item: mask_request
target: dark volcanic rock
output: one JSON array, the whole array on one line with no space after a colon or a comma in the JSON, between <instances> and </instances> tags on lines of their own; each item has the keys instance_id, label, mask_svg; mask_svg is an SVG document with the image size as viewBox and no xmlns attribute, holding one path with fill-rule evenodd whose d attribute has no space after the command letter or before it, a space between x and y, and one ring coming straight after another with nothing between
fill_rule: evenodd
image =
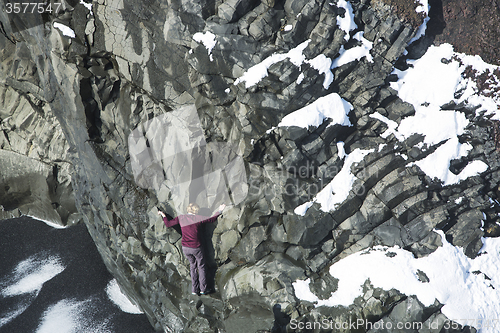
<instances>
[{"instance_id":1,"label":"dark volcanic rock","mask_svg":"<svg viewBox=\"0 0 500 333\"><path fill-rule=\"evenodd\" d=\"M30 22L32 29L25 29L23 19L13 20L1 11L0 58L0 218L27 214L65 226L84 221L107 267L130 298L143 309L155 329L170 332L225 332L290 331L290 320L347 320L444 321L438 304L426 309L416 298L374 288L366 282L363 295L349 308L315 308L308 302L297 299L292 282L312 278L311 291L323 300L336 290L336 282L328 273L329 263L375 245L404 247L417 257L426 256L442 244L434 229L442 229L451 243L464 248L468 256L474 257L480 249L483 234L497 235L500 166L492 123L475 114L473 106L447 104L443 108L462 109L471 123L470 130L460 139L474 146L468 157L451 162L451 171L459 172L469 160L480 159L489 165L488 171L447 188L410 164L432 153L437 147L421 148L422 136L415 135L399 143L394 135L382 136L388 125L370 116L376 112L397 123L416 112L413 106L402 101L389 86L394 65L415 33L416 17L401 18L401 12L380 1L351 1L358 30L373 44L371 62L364 57L333 70L333 82L325 89L325 75L304 62L300 67L288 58L270 66L265 77L253 86L237 80L249 69L274 54L285 54L308 40L303 55L308 60L321 56L336 59L347 35L337 25L337 18L347 14L334 3L326 1L98 1L93 2L92 13L82 5L69 6L58 17L47 15ZM189 201L199 201L208 214L223 201L232 204L217 221L203 230L211 283L219 291L211 297L190 297L189 264L182 254L180 230L167 229L156 213L158 206L173 216L180 214ZM331 125L329 119L317 127L275 127L287 115L335 91L354 107L348 117L353 126ZM344 149L348 155L357 149L370 150L361 162L353 164L348 171L356 177L350 194L330 212L322 211L319 203L313 203L304 216L295 213L295 208L313 199L345 166ZM74 29L75 38L66 37L51 24L56 21Z\"/></svg>"},{"instance_id":2,"label":"dark volcanic rock","mask_svg":"<svg viewBox=\"0 0 500 333\"><path fill-rule=\"evenodd\" d=\"M465 1L461 0L457 1L442 0L442 33L436 36L435 44L450 43L454 46L455 51L473 55L477 54L481 56L483 60L489 63L500 65L500 60L498 56L498 51L500 48L500 26L496 23L500 21L500 5L497 1L469 0Z\"/></svg>"}]
</instances>

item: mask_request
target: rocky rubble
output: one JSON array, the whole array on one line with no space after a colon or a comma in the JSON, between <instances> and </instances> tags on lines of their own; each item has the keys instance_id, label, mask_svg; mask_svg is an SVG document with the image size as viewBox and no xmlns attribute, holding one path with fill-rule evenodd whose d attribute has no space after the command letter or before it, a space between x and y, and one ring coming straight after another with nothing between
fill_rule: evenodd
<instances>
[{"instance_id":1,"label":"rocky rubble","mask_svg":"<svg viewBox=\"0 0 500 333\"><path fill-rule=\"evenodd\" d=\"M336 290L336 282L328 273L328 264L374 245L401 246L418 257L427 255L442 244L434 229L442 229L453 244L464 248L467 255L474 258L481 247L481 237L497 235L499 164L492 123L474 112L473 106L447 105L466 114L471 124L460 140L474 145L468 157L453 161L450 168L459 172L469 160L480 159L490 166L486 172L446 188L410 163L431 154L438 146L417 146L424 139L417 134L400 143L393 135L381 138L388 125L370 116L377 112L398 123L415 112L413 105L403 102L389 86L392 70L415 33L414 27L401 21L385 3L351 0L357 27L372 44L372 62L364 58L333 69L333 82L325 90L324 75L307 63L298 68L289 58L269 66L267 76L251 87L235 82L246 70L275 53L285 53L310 39L302 54L309 60L321 55L334 59L345 42L345 32L338 27L337 18L348 14L336 2L312 1L114 1L94 0L91 11L81 3L69 1L61 15L42 20L32 29L23 29L5 13L1 13L0 152L2 167L0 198L3 218L26 213L61 225L72 225L82 217L108 269L116 277L123 291L146 313L154 328L168 332L294 331L290 323L329 320L336 322L360 319L374 323L388 318L406 322L444 321L439 304L426 308L415 297L373 288L367 280L363 294L350 308L318 308L296 297L292 283L298 279L312 278L311 291L323 300ZM244 160L249 191L244 201L228 209L217 223L205 229L211 273L218 292L214 297L191 298L188 261L182 256L179 231L166 228L156 214L158 204L172 215L178 215L167 188L144 185L134 179L128 137L139 125L186 105L195 105L206 142L230 143ZM330 125L329 120L316 128L276 127L286 115L334 91L354 106L349 118L353 126ZM350 169L356 180L348 198L332 211L324 213L316 203L302 216L293 213L296 207L312 199L342 168L344 161L339 157L338 142L343 142L347 154L358 148L373 151ZM193 39L193 34L208 32L214 33L216 44L210 49ZM73 28L76 38L66 37L50 23L54 20Z\"/></svg>"}]
</instances>

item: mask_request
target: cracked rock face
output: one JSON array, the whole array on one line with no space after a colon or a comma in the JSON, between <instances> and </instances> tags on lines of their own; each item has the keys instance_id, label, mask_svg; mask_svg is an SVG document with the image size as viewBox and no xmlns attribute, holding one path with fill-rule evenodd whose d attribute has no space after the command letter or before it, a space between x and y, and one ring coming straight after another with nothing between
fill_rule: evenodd
<instances>
[{"instance_id":1,"label":"cracked rock face","mask_svg":"<svg viewBox=\"0 0 500 333\"><path fill-rule=\"evenodd\" d=\"M415 34L415 28L402 21L383 2L351 1L357 29L350 32L351 36L361 31L372 44L371 59L363 58L322 73L313 60L323 56L334 60L349 39L336 21L348 14L340 5L326 1L141 1L97 0L90 7L71 0L58 15L39 16L30 30L1 12L0 57L0 159L2 167L0 194L1 218L27 214L64 226L84 221L106 265L130 299L140 306L156 329L171 332L291 331L290 320L310 321L328 318L340 322L347 320L444 321L439 304L426 308L414 297L408 297L395 290L385 291L365 283L362 296L349 308L320 309L296 297L292 282L311 278L311 293L324 300L338 287L328 272L329 264L374 245L401 246L419 257L430 254L442 243L434 228L442 229L453 244L464 248L469 257L477 256L485 232L494 234L494 227L481 229L485 214L488 225L495 226L499 207L488 200L498 198L499 164L492 123L475 114L471 106L448 106L463 112L473 127L460 139L474 146L468 157L454 163L457 172L471 159L482 159L490 168L480 175L445 188L412 163L437 150L437 145L421 149L422 136L417 134L401 142L393 135L383 137L387 124L371 116L376 112L397 123L415 113L414 106L401 100L389 84L394 66ZM173 216L180 214L192 195L185 196L195 179L182 173L195 164L178 166L178 159L165 160L167 153L137 168L153 150L143 137L163 143L164 130L149 131L141 127L179 111L196 112L199 121L185 142L204 142L212 147L231 147L231 153L223 149L199 152L199 158L221 154L228 160L213 159L204 172L219 170L237 160L239 172L226 171L203 180L203 184L218 184L201 199L207 210L229 200L234 204L214 223L204 229L211 281L219 292L213 298L190 299L189 265L181 250L181 234L173 228L167 229L156 213L157 205ZM350 103L349 126L327 120L309 128L276 126L289 114L334 92ZM353 188L337 206L326 212L315 202L302 217L294 212L297 207L309 201L336 176L345 164L344 156L359 149L367 152L348 169L354 176ZM240 79L248 70L274 54L291 54L301 45L303 61L298 66L293 55L270 64L263 78L254 84ZM53 27L54 20L73 28L74 39ZM215 197L221 188L228 196Z\"/></svg>"}]
</instances>

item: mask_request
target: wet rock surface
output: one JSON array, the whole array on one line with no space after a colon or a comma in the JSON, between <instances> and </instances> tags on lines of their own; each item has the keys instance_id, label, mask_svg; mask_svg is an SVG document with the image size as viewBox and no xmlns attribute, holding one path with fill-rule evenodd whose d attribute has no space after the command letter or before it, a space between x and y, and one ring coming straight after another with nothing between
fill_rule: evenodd
<instances>
[{"instance_id":1,"label":"wet rock surface","mask_svg":"<svg viewBox=\"0 0 500 333\"><path fill-rule=\"evenodd\" d=\"M323 300L336 290L336 281L327 275L329 264L373 245L401 246L419 257L432 253L442 242L433 229L442 229L451 243L464 248L467 255L474 258L481 246L481 237L493 230L498 218L499 163L493 123L465 109L470 126L460 139L473 145L472 153L454 166L459 172L469 159L479 159L489 165L487 172L447 187L409 164L433 152L437 147L418 148L423 138L417 134L400 143L394 135L381 138L388 125L370 116L377 112L396 122L416 112L411 104L403 102L388 85L393 67L414 35L415 26L398 18L388 5L381 2L351 1L358 30L372 43L372 62L364 58L333 69L333 82L325 89L325 75L306 63L299 68L288 58L269 67L267 76L251 87L236 81L245 71L275 53L286 53L309 39L303 53L308 60L321 55L335 59L346 40L336 21L345 11L334 3L319 1L171 1L167 2L94 0L91 13L81 2L68 5L56 19L74 29L75 38L69 38L41 17L33 30L20 29L2 12L0 87L0 139L2 168L0 195L3 218L28 214L68 226L82 218L106 265L128 296L145 312L154 328L168 332L218 332L294 331L290 323L329 320L341 322L360 319L374 323L385 319L406 322L444 321L439 304L426 308L414 297L402 295L396 290L384 291L365 284L363 293L350 308L318 308L296 297L292 282L312 278L311 291ZM204 230L212 282L219 293L194 299L190 294L189 265L181 250L180 231L166 228L155 212L158 205L173 216L178 214L166 188L143 185L134 178L128 138L139 125L186 105L195 105L206 142L230 143L244 160L249 189L244 201L227 209L218 221ZM316 202L303 217L294 213L296 207L311 200L344 166L337 143L342 141L347 155L357 148L373 151L350 169L356 178L351 193L335 210L324 213ZM349 127L324 123L315 128L275 127L288 114L334 92L352 104ZM193 39L193 34L211 32L217 41L211 49ZM148 180L163 174L153 166L148 169ZM15 178L26 174L24 183Z\"/></svg>"}]
</instances>

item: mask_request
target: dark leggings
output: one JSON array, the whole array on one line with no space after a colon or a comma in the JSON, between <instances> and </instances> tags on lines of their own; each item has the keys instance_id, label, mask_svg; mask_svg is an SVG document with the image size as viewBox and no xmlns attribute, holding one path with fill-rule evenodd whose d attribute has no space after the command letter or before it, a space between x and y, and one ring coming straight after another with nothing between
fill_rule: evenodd
<instances>
[{"instance_id":1,"label":"dark leggings","mask_svg":"<svg viewBox=\"0 0 500 333\"><path fill-rule=\"evenodd\" d=\"M203 253L202 248L191 248L182 246L183 251L190 263L190 270L192 282L192 292L194 293L205 292L207 289L206 272L206 268L205 261Z\"/></svg>"}]
</instances>

